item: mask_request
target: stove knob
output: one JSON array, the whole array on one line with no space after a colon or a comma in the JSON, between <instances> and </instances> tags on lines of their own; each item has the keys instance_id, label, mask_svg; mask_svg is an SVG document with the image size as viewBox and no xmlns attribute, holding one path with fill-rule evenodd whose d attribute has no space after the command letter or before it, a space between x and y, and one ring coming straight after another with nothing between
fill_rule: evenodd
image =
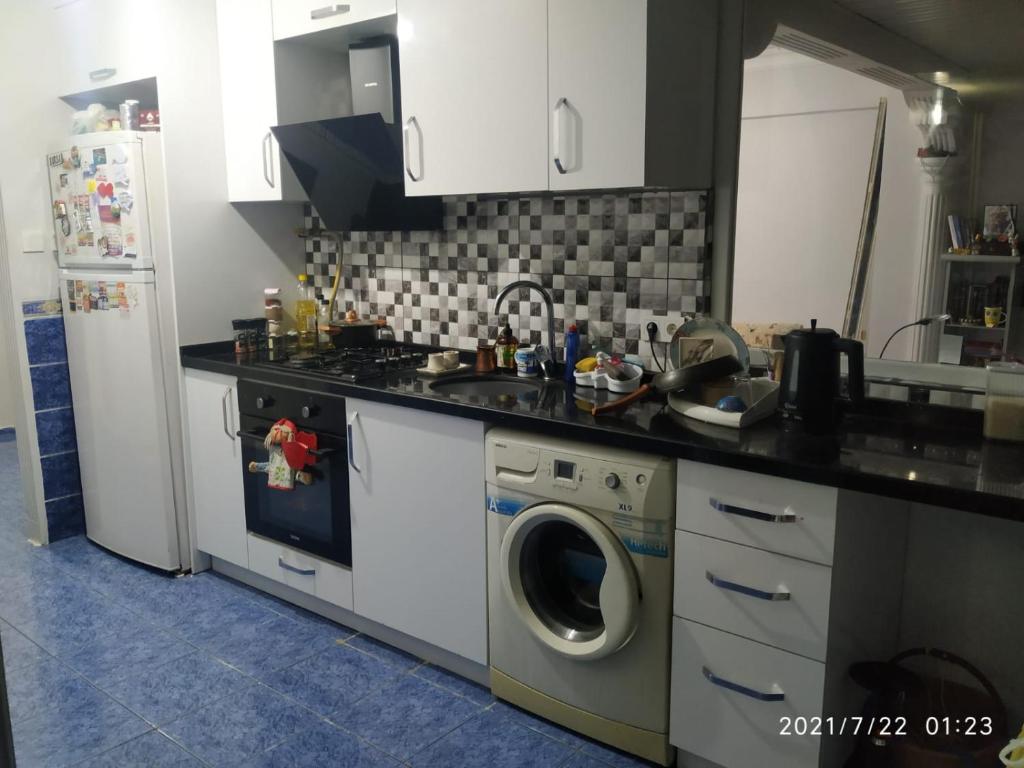
<instances>
[{"instance_id":1,"label":"stove knob","mask_svg":"<svg viewBox=\"0 0 1024 768\"><path fill-rule=\"evenodd\" d=\"M303 418L310 418L316 416L319 412L319 408L314 405L309 406L303 406L301 410L301 414Z\"/></svg>"},{"instance_id":2,"label":"stove knob","mask_svg":"<svg viewBox=\"0 0 1024 768\"><path fill-rule=\"evenodd\" d=\"M608 488L613 490L618 488L621 483L620 479L618 475L614 473L609 473L605 478L605 483Z\"/></svg>"},{"instance_id":3,"label":"stove knob","mask_svg":"<svg viewBox=\"0 0 1024 768\"><path fill-rule=\"evenodd\" d=\"M264 409L269 407L273 405L274 401L273 397L267 396L261 396L256 398L256 407L259 409Z\"/></svg>"}]
</instances>

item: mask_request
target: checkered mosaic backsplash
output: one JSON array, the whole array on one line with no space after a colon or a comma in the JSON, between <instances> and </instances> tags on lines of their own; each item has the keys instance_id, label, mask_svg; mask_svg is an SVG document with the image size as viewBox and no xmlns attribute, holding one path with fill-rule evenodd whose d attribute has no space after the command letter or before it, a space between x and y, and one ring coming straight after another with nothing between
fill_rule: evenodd
<instances>
[{"instance_id":1,"label":"checkered mosaic backsplash","mask_svg":"<svg viewBox=\"0 0 1024 768\"><path fill-rule=\"evenodd\" d=\"M400 340L472 350L480 340L493 339L506 318L521 342L546 343L547 315L540 295L525 289L509 296L497 317L493 312L494 299L503 285L523 279L536 281L550 291L554 300L557 356L561 359L565 328L576 323L585 347L638 355L653 368L642 320L649 314L675 317L709 311L710 266L708 193L703 191L656 192L507 199L446 196L444 230L425 232L349 232L342 236L343 291L339 290L339 306L369 317L386 316ZM306 239L306 269L323 295L329 295L337 264L334 240L326 236ZM305 206L306 230L318 230L321 224L313 208Z\"/></svg>"}]
</instances>

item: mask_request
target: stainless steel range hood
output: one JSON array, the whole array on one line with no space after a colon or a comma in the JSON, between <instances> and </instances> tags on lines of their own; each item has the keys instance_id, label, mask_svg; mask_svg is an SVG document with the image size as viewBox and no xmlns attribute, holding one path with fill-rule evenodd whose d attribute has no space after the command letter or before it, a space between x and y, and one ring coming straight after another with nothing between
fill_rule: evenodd
<instances>
[{"instance_id":1,"label":"stainless steel range hood","mask_svg":"<svg viewBox=\"0 0 1024 768\"><path fill-rule=\"evenodd\" d=\"M365 114L277 126L271 128L284 155L327 229L342 231L430 230L441 228L443 217L440 197L407 197L404 190L405 172L401 132L397 40L391 36L349 46L349 57L354 109Z\"/></svg>"}]
</instances>

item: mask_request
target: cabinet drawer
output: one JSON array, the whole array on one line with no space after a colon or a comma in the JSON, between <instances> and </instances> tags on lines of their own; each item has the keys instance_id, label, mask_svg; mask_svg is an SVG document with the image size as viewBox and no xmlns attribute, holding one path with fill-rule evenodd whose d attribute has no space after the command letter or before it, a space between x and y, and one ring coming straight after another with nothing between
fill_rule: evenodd
<instances>
[{"instance_id":1,"label":"cabinet drawer","mask_svg":"<svg viewBox=\"0 0 1024 768\"><path fill-rule=\"evenodd\" d=\"M266 577L317 597L332 604L351 611L353 604L352 579L351 570L320 559L249 533L248 537L249 569Z\"/></svg>"},{"instance_id":2,"label":"cabinet drawer","mask_svg":"<svg viewBox=\"0 0 1024 768\"><path fill-rule=\"evenodd\" d=\"M781 735L782 718L821 716L825 673L824 664L680 618L673 620L673 636L670 741L673 745L724 766L757 766L761 768L817 768L819 759L820 736ZM781 700L760 700L757 695L781 695Z\"/></svg>"},{"instance_id":3,"label":"cabinet drawer","mask_svg":"<svg viewBox=\"0 0 1024 768\"><path fill-rule=\"evenodd\" d=\"M674 609L676 615L753 639L782 649L823 661L826 654L832 568L688 532L676 531Z\"/></svg>"},{"instance_id":4,"label":"cabinet drawer","mask_svg":"<svg viewBox=\"0 0 1024 768\"><path fill-rule=\"evenodd\" d=\"M680 460L677 475L677 528L829 565L832 563L838 490L832 488L728 468Z\"/></svg>"},{"instance_id":5,"label":"cabinet drawer","mask_svg":"<svg viewBox=\"0 0 1024 768\"><path fill-rule=\"evenodd\" d=\"M341 3L325 0L272 0L274 40L279 40L342 26L346 26L397 13L396 0L351 0Z\"/></svg>"}]
</instances>

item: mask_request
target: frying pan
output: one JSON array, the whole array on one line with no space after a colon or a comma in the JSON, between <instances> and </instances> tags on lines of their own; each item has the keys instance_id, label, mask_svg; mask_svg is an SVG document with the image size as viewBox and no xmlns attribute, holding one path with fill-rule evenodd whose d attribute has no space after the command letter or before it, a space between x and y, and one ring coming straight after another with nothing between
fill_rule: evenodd
<instances>
[{"instance_id":1,"label":"frying pan","mask_svg":"<svg viewBox=\"0 0 1024 768\"><path fill-rule=\"evenodd\" d=\"M742 363L734 356L726 355L711 360L681 368L672 369L655 375L651 383L656 391L662 393L670 393L679 391L692 385L725 377L743 369Z\"/></svg>"}]
</instances>

